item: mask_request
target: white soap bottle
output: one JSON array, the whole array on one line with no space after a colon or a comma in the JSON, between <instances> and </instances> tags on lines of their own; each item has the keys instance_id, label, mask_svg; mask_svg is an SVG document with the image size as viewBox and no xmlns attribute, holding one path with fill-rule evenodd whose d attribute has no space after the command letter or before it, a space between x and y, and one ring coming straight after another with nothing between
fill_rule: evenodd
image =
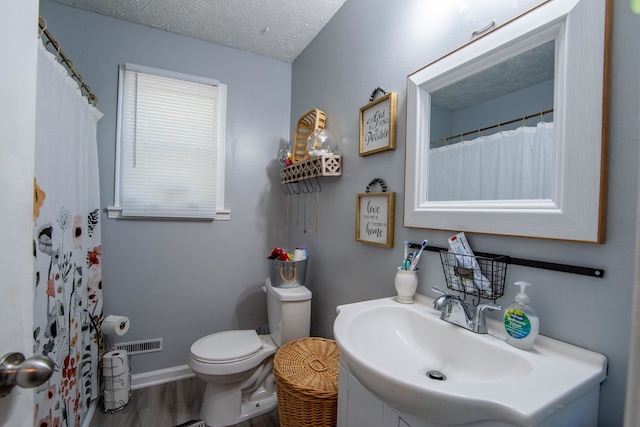
<instances>
[{"instance_id":1,"label":"white soap bottle","mask_svg":"<svg viewBox=\"0 0 640 427\"><path fill-rule=\"evenodd\" d=\"M517 294L514 301L506 308L503 320L505 329L507 336L507 343L515 347L525 350L531 350L539 332L539 320L536 314L531 309L528 304L530 300L525 289L530 283L523 281L518 281L513 284L520 287L520 293Z\"/></svg>"}]
</instances>

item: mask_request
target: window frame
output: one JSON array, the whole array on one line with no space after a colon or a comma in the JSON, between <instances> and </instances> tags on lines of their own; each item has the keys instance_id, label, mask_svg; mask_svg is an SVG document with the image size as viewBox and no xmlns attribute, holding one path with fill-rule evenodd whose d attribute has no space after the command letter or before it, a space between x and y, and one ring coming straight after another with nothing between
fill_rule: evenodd
<instances>
[{"instance_id":1,"label":"window frame","mask_svg":"<svg viewBox=\"0 0 640 427\"><path fill-rule=\"evenodd\" d=\"M114 195L114 202L112 206L107 206L107 217L111 219L161 219L197 221L230 220L230 211L225 208L225 162L226 130L227 86L214 79L186 74L139 65L128 63L119 66L117 101L116 136ZM216 208L213 218L195 218L186 217L145 215L139 216L126 216L122 214L122 130L124 107L124 80L126 71L138 72L196 83L212 85L218 87L217 148L216 171L217 177L216 200Z\"/></svg>"}]
</instances>

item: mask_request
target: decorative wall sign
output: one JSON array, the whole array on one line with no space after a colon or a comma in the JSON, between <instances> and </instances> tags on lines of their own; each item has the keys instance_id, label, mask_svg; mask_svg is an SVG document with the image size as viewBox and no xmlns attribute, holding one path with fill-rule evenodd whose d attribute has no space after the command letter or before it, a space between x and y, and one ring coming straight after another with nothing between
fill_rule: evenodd
<instances>
[{"instance_id":1,"label":"decorative wall sign","mask_svg":"<svg viewBox=\"0 0 640 427\"><path fill-rule=\"evenodd\" d=\"M381 192L379 193L371 193L357 194L356 205L356 241L377 246L392 248L394 245L394 223L395 201L395 192Z\"/></svg>"},{"instance_id":2,"label":"decorative wall sign","mask_svg":"<svg viewBox=\"0 0 640 427\"><path fill-rule=\"evenodd\" d=\"M359 156L364 156L396 148L396 93L391 92L361 108L360 111Z\"/></svg>"}]
</instances>

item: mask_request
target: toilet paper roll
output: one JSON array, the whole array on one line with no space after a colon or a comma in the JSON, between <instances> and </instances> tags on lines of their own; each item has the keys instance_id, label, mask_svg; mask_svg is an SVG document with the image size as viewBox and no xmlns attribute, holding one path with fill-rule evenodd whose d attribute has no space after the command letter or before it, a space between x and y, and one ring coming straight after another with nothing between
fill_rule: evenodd
<instances>
[{"instance_id":1,"label":"toilet paper roll","mask_svg":"<svg viewBox=\"0 0 640 427\"><path fill-rule=\"evenodd\" d=\"M111 335L122 336L128 331L130 326L130 320L125 316L108 315L102 323L102 333L106 335Z\"/></svg>"},{"instance_id":2,"label":"toilet paper roll","mask_svg":"<svg viewBox=\"0 0 640 427\"><path fill-rule=\"evenodd\" d=\"M127 351L123 350L115 350L105 354L103 357L103 377L113 377L125 374L128 376L129 371L128 360L128 355Z\"/></svg>"},{"instance_id":3,"label":"toilet paper roll","mask_svg":"<svg viewBox=\"0 0 640 427\"><path fill-rule=\"evenodd\" d=\"M307 258L306 249L307 248L296 248L294 252L294 256L293 261L301 261Z\"/></svg>"},{"instance_id":4,"label":"toilet paper roll","mask_svg":"<svg viewBox=\"0 0 640 427\"><path fill-rule=\"evenodd\" d=\"M122 374L118 376L105 376L103 385L104 387L105 394L109 392L116 392L123 389L130 389L130 379L129 375Z\"/></svg>"},{"instance_id":5,"label":"toilet paper roll","mask_svg":"<svg viewBox=\"0 0 640 427\"><path fill-rule=\"evenodd\" d=\"M131 389L130 380L128 354L126 350L114 350L103 355L103 393L104 409L107 411L114 411L123 407L129 402Z\"/></svg>"}]
</instances>

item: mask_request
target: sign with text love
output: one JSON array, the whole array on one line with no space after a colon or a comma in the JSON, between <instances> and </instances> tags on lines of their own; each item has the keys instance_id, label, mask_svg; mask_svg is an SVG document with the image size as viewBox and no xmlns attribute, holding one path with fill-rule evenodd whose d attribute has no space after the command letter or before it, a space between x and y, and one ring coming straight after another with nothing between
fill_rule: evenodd
<instances>
[{"instance_id":1,"label":"sign with text love","mask_svg":"<svg viewBox=\"0 0 640 427\"><path fill-rule=\"evenodd\" d=\"M357 194L356 205L356 241L377 246L392 248L394 245L394 223L395 201L395 192L381 192L379 193L369 193Z\"/></svg>"}]
</instances>

